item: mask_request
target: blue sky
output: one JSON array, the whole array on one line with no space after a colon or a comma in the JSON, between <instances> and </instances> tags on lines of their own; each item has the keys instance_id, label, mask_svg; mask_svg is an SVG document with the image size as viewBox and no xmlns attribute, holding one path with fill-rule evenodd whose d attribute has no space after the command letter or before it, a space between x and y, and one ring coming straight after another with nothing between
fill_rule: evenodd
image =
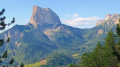
<instances>
[{"instance_id":1,"label":"blue sky","mask_svg":"<svg viewBox=\"0 0 120 67\"><path fill-rule=\"evenodd\" d=\"M0 3L0 9L5 8L6 10L5 14L3 14L7 17L6 22L8 22L13 18L11 17L15 17L16 19L15 25L16 24L24 25L28 23L32 14L32 9L34 5L35 5L45 8L49 8L53 10L60 18L62 22L63 23L74 27L81 28L90 28L95 26L96 21L101 19L105 18L105 15L108 14L113 14L118 13L119 15L120 11L120 0L1 0Z\"/></svg>"}]
</instances>

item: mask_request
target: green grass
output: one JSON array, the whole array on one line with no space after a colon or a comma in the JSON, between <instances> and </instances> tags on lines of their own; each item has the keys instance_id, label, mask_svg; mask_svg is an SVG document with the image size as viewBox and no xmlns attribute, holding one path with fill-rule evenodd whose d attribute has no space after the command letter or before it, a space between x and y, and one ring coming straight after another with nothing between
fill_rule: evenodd
<instances>
[{"instance_id":1,"label":"green grass","mask_svg":"<svg viewBox=\"0 0 120 67\"><path fill-rule=\"evenodd\" d=\"M25 67L39 67L46 64L47 63L47 59L44 59L39 62L32 64L25 65Z\"/></svg>"},{"instance_id":2,"label":"green grass","mask_svg":"<svg viewBox=\"0 0 120 67\"><path fill-rule=\"evenodd\" d=\"M38 62L34 64L30 64L23 66L26 67L39 67L45 64L40 64L40 62Z\"/></svg>"}]
</instances>

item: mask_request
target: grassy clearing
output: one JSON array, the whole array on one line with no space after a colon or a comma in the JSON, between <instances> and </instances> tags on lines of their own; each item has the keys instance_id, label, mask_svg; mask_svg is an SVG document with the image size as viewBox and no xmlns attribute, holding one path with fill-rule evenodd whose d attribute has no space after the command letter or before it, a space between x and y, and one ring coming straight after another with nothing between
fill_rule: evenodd
<instances>
[{"instance_id":1,"label":"grassy clearing","mask_svg":"<svg viewBox=\"0 0 120 67\"><path fill-rule=\"evenodd\" d=\"M25 65L25 67L39 67L46 64L48 62L46 61L48 60L44 59L39 62L32 64Z\"/></svg>"}]
</instances>

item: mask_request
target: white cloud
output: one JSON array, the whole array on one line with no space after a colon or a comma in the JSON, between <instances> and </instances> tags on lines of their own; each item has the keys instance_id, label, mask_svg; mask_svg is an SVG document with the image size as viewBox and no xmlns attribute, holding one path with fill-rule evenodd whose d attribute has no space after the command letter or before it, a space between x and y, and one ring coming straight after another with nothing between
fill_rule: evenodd
<instances>
[{"instance_id":1,"label":"white cloud","mask_svg":"<svg viewBox=\"0 0 120 67\"><path fill-rule=\"evenodd\" d=\"M102 18L94 16L95 17L88 17L86 18L78 17L71 19L64 19L62 20L63 24L69 25L75 27L82 28L86 28L84 27L89 28L90 28L94 26L95 26L95 25L97 21L102 19ZM77 16L76 14L75 16ZM90 25L91 25L91 26L90 27Z\"/></svg>"},{"instance_id":2,"label":"white cloud","mask_svg":"<svg viewBox=\"0 0 120 67\"><path fill-rule=\"evenodd\" d=\"M69 14L65 16L73 18L75 18L79 16L79 14L73 14L71 15Z\"/></svg>"},{"instance_id":3,"label":"white cloud","mask_svg":"<svg viewBox=\"0 0 120 67\"><path fill-rule=\"evenodd\" d=\"M73 17L78 17L80 15L76 14L73 14Z\"/></svg>"}]
</instances>

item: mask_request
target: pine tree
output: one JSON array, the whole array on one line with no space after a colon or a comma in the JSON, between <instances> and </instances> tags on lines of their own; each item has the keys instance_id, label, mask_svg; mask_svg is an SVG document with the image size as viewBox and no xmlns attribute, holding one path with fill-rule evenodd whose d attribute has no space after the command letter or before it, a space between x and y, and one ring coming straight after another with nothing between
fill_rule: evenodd
<instances>
[{"instance_id":1,"label":"pine tree","mask_svg":"<svg viewBox=\"0 0 120 67\"><path fill-rule=\"evenodd\" d=\"M6 9L2 9L2 11L0 11L0 30L4 30L6 27L7 26L8 26L14 23L15 22L15 18L13 18L11 22L7 24L5 22L6 17L5 16L1 16L4 14L5 10ZM7 58L8 54L8 53L7 49L0 58L0 63L4 62L1 60ZM1 48L4 43L8 43L10 40L10 38L8 38L6 42L4 39L1 39L0 42L0 46ZM12 59L9 63L8 65L5 65L8 66L10 64L14 64L13 63L14 60ZM3 67L5 67L5 66L4 64Z\"/></svg>"},{"instance_id":2,"label":"pine tree","mask_svg":"<svg viewBox=\"0 0 120 67\"><path fill-rule=\"evenodd\" d=\"M76 64L70 64L69 67L77 67Z\"/></svg>"},{"instance_id":3,"label":"pine tree","mask_svg":"<svg viewBox=\"0 0 120 67\"><path fill-rule=\"evenodd\" d=\"M119 23L118 23L116 28L116 32L119 37L120 35L120 23ZM119 21L120 22L120 18Z\"/></svg>"},{"instance_id":4,"label":"pine tree","mask_svg":"<svg viewBox=\"0 0 120 67\"><path fill-rule=\"evenodd\" d=\"M116 29L117 36L118 40L117 47L120 48L120 23L119 24L118 22ZM116 50L115 47L113 47L114 53L117 57L120 63L120 51L119 53L120 49ZM119 23L120 21L120 20L119 18Z\"/></svg>"},{"instance_id":5,"label":"pine tree","mask_svg":"<svg viewBox=\"0 0 120 67\"><path fill-rule=\"evenodd\" d=\"M98 42L97 47L92 51L94 52L84 53L81 58L82 60L81 64L82 66L83 67L117 67L117 64L116 55L114 54L115 50L114 52L115 47L114 49L115 45L115 35L114 35L112 30L108 32L110 33L107 34L107 36L105 40L105 46L103 46L99 43L101 42Z\"/></svg>"},{"instance_id":6,"label":"pine tree","mask_svg":"<svg viewBox=\"0 0 120 67\"><path fill-rule=\"evenodd\" d=\"M105 40L105 44L103 47L100 43L99 41L97 47L92 51L94 52L85 53L82 55L81 60L82 60L79 65L78 67L120 67L120 23L118 24L117 25L116 30L117 36L115 36L112 30L109 31ZM72 67L72 64L71 65Z\"/></svg>"},{"instance_id":7,"label":"pine tree","mask_svg":"<svg viewBox=\"0 0 120 67\"><path fill-rule=\"evenodd\" d=\"M112 45L113 47L115 43L115 37L113 36L115 36L112 30L110 30L107 35L106 39L105 40L105 45L110 47L110 49Z\"/></svg>"}]
</instances>

